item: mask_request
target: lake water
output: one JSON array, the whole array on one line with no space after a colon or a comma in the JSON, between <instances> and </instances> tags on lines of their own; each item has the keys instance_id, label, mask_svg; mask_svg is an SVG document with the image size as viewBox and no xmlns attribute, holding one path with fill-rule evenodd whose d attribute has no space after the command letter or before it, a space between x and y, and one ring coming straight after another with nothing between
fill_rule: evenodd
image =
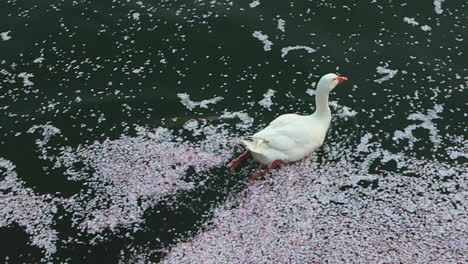
<instances>
[{"instance_id":1,"label":"lake water","mask_svg":"<svg viewBox=\"0 0 468 264\"><path fill-rule=\"evenodd\" d=\"M467 112L468 63L467 46L468 4L463 0L407 1L263 1L64 1L30 2L11 0L0 4L0 200L0 259L6 263L92 263L100 261L118 263L465 263L468 249L467 184ZM308 159L279 168L252 185L244 181L261 166L249 160L242 169L231 172L225 169L227 162L243 151L238 139L259 130L280 114L292 112L303 114L313 113L315 84L324 73L336 72L350 79L331 93L332 125L323 147Z\"/></svg>"}]
</instances>

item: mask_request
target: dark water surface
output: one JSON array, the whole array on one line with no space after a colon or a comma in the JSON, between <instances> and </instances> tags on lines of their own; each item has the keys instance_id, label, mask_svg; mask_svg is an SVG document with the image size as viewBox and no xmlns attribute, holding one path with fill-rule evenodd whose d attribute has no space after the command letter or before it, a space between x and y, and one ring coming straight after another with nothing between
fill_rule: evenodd
<instances>
[{"instance_id":1,"label":"dark water surface","mask_svg":"<svg viewBox=\"0 0 468 264\"><path fill-rule=\"evenodd\" d=\"M189 241L207 227L215 208L222 206L227 197L235 197L248 187L242 182L257 166L249 162L246 170L232 173L225 171L223 161L209 165L208 153L227 160L242 149L229 144L215 145L263 127L278 114L287 112L312 113L315 99L306 93L324 73L335 72L348 77L349 81L334 91L331 97L335 119L326 145L339 145L350 152L369 134L380 144L376 148L400 155L401 160L388 162L382 157L372 160L368 173L392 173L403 178L406 156L443 164L440 169L460 168L466 160L466 89L468 85L467 46L468 4L464 1L278 1L274 3L262 0L258 6L250 7L248 1L11 1L0 2L0 152L0 237L4 246L0 248L0 259L10 263L59 262L77 263L158 261L181 240ZM175 159L157 169L165 173L164 189L128 198L131 192L114 181L122 175L119 169L133 177L144 177L142 164L150 164L157 153L171 150L175 153L160 160ZM222 126L211 140L204 141L185 125L196 119L201 124ZM174 131L174 138L141 136L135 127L144 127L148 132L159 127ZM96 215L115 202L125 220L104 220ZM236 126L240 120L225 117L227 112L244 113L253 118L245 127ZM184 105L181 94L188 94L192 103L222 97L205 107ZM185 168L177 159L190 150L199 161ZM466 184L459 184L457 188L439 193L467 193ZM253 35L257 30L268 37L271 48ZM319 163L329 159L326 148L317 153ZM272 104L258 103L273 89ZM360 164L366 158L349 157L348 162ZM361 181L358 188L376 185L374 181ZM180 149L173 142L190 142L186 149ZM19 185L8 185L9 176L15 178ZM457 211L466 208L466 200L458 203ZM306 46L286 53L285 47ZM453 179L466 179L466 174L457 174ZM197 153L198 143L207 153ZM152 146L154 140L164 145Z\"/></svg>"}]
</instances>

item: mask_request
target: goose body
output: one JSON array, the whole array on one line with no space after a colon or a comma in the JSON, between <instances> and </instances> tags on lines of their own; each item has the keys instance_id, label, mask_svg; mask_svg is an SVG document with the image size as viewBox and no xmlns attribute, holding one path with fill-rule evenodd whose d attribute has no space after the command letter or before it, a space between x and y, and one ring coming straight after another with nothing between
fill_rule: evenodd
<instances>
[{"instance_id":1,"label":"goose body","mask_svg":"<svg viewBox=\"0 0 468 264\"><path fill-rule=\"evenodd\" d=\"M308 156L322 145L331 122L331 114L328 103L329 94L338 84L342 83L348 79L332 73L323 76L319 81L317 85L315 101L316 101L316 109L312 115L285 114L278 117L274 120L266 127L253 135L242 140L242 143L248 150L228 165L231 170L235 168L250 155L257 161L268 166L268 168L253 174L250 179L253 180L266 173L271 169L282 163L292 162L300 160Z\"/></svg>"},{"instance_id":2,"label":"goose body","mask_svg":"<svg viewBox=\"0 0 468 264\"><path fill-rule=\"evenodd\" d=\"M331 119L331 115L315 115L305 116L294 114L284 114L275 119L265 128L256 133L252 136L246 139L242 140L243 145L251 152L254 159L259 162L266 165L270 165L276 160L280 160L286 163L297 161L309 155L323 144Z\"/></svg>"}]
</instances>

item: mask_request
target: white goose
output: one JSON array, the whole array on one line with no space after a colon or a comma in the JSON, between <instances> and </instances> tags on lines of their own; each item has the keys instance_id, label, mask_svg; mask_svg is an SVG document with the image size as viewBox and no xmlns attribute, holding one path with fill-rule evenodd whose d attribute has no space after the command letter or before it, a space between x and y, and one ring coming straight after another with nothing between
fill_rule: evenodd
<instances>
[{"instance_id":1,"label":"white goose","mask_svg":"<svg viewBox=\"0 0 468 264\"><path fill-rule=\"evenodd\" d=\"M295 114L284 114L278 117L274 120L265 128L246 139L242 140L243 145L248 149L236 159L227 165L228 169L234 170L239 165L251 154L255 160L269 167L253 174L252 174L248 181L252 181L265 174L282 163L294 162L304 158L320 147L323 143L331 121L331 114L328 103L329 93L339 84L343 83L347 78L330 73L323 76L317 84L316 99L316 111L311 115L304 116Z\"/></svg>"}]
</instances>

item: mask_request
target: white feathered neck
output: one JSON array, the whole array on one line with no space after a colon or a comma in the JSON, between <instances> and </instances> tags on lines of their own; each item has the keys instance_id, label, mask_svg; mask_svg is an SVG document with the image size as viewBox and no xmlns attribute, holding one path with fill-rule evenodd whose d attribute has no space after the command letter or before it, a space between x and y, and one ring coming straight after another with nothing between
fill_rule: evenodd
<instances>
[{"instance_id":1,"label":"white feathered neck","mask_svg":"<svg viewBox=\"0 0 468 264\"><path fill-rule=\"evenodd\" d=\"M331 118L331 112L329 106L329 96L330 90L326 83L322 82L319 82L317 86L315 97L315 99L316 107L314 113L310 116L319 118L321 117L326 118Z\"/></svg>"}]
</instances>

